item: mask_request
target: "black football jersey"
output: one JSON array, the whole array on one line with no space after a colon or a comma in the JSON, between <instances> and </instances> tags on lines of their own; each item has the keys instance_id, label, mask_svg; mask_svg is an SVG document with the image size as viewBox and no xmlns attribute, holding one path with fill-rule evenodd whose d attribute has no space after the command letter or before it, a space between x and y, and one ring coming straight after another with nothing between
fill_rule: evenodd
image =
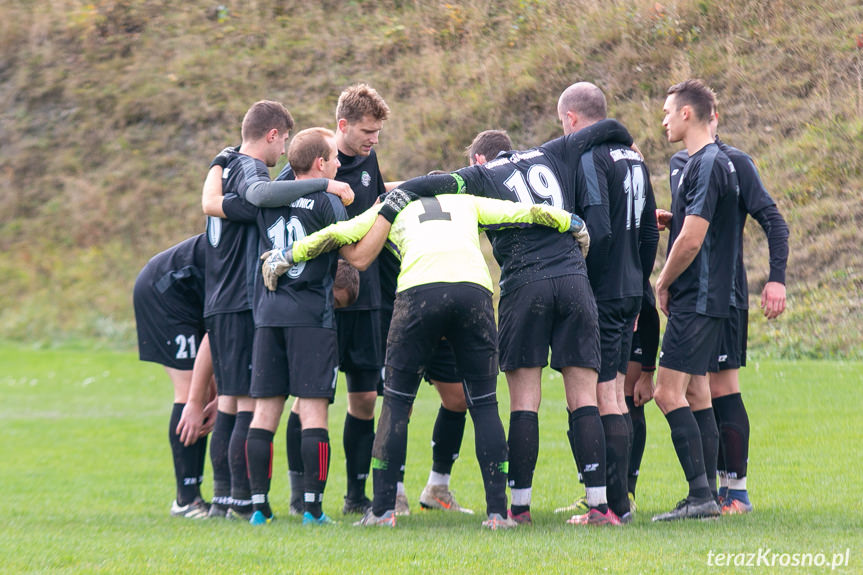
<instances>
[{"instance_id":1,"label":"black football jersey","mask_svg":"<svg viewBox=\"0 0 863 575\"><path fill-rule=\"evenodd\" d=\"M486 164L461 169L455 173L464 181L464 191L471 194L532 204L543 203L573 212L579 212L576 202L577 170L579 160L589 142L585 135L575 132L526 151L506 152ZM586 274L586 265L577 244L572 236L541 227L528 227L523 229L487 230L495 257L501 267L500 294L506 294L529 282L572 274ZM631 138L623 127L618 124L619 128L609 131L607 138L611 141L624 141L629 145Z\"/></svg>"},{"instance_id":2,"label":"black football jersey","mask_svg":"<svg viewBox=\"0 0 863 575\"><path fill-rule=\"evenodd\" d=\"M578 173L578 205L582 208L591 238L591 245L587 260L589 278L597 301L641 296L644 289L644 273L649 276L651 269L643 270L642 251L646 251L647 265L652 268L658 237L655 221L655 201L648 170L641 156L629 147L618 144L601 144L582 155Z\"/></svg>"},{"instance_id":3,"label":"black football jersey","mask_svg":"<svg viewBox=\"0 0 863 575\"><path fill-rule=\"evenodd\" d=\"M233 313L252 310L254 276L257 271L257 230L255 224L258 208L245 201L245 193L249 186L258 181L271 181L268 169L263 161L241 154L234 154L223 172L222 183L224 198L222 206L227 218L207 217L206 285L205 317L221 313Z\"/></svg>"},{"instance_id":4,"label":"black football jersey","mask_svg":"<svg viewBox=\"0 0 863 575\"><path fill-rule=\"evenodd\" d=\"M206 242L204 233L187 239L152 257L142 269L135 284L147 288L146 292L137 288L134 293L148 293L146 306L152 308L153 314L162 317L167 317L192 324L202 321L204 302L204 285Z\"/></svg>"},{"instance_id":5,"label":"black football jersey","mask_svg":"<svg viewBox=\"0 0 863 575\"><path fill-rule=\"evenodd\" d=\"M710 224L700 249L694 260L669 287L670 296L669 309L673 314L676 310L693 312L713 317L727 317L733 301L738 249L737 236L737 206L739 191L736 171L730 160L714 142L701 149L689 158L679 176L677 189L672 195L672 222L669 236L668 253L672 250L674 242L680 233L686 215L696 215L708 220Z\"/></svg>"},{"instance_id":6,"label":"black football jersey","mask_svg":"<svg viewBox=\"0 0 863 575\"><path fill-rule=\"evenodd\" d=\"M279 278L276 292L271 292L265 287L260 273L256 274L254 319L256 327L314 327L335 328L333 285L337 266L338 252L334 251L295 265ZM318 192L299 198L288 207L260 209L257 219L260 253L276 248L284 248L305 237L333 223L347 219L346 211L339 198L326 192Z\"/></svg>"}]
</instances>

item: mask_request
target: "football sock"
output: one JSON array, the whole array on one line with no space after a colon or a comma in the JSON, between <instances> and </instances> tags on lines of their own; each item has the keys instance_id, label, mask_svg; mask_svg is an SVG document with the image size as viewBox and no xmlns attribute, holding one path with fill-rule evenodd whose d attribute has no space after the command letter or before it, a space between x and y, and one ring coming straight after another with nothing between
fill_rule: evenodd
<instances>
[{"instance_id":1,"label":"football sock","mask_svg":"<svg viewBox=\"0 0 863 575\"><path fill-rule=\"evenodd\" d=\"M671 431L671 438L678 458L689 486L689 496L693 498L704 499L712 496L708 483L705 471L702 443L699 428L690 408L686 406L670 411L665 415Z\"/></svg>"},{"instance_id":2,"label":"football sock","mask_svg":"<svg viewBox=\"0 0 863 575\"><path fill-rule=\"evenodd\" d=\"M507 512L506 489L508 468L506 436L498 412L498 404L496 400L473 406L469 408L475 431L475 450L482 474L485 489L487 513L498 513L505 517Z\"/></svg>"},{"instance_id":3,"label":"football sock","mask_svg":"<svg viewBox=\"0 0 863 575\"><path fill-rule=\"evenodd\" d=\"M454 412L440 406L433 429L432 442L432 452L433 460L432 471L449 476L455 461L458 457L463 437L466 419L466 412Z\"/></svg>"},{"instance_id":4,"label":"football sock","mask_svg":"<svg viewBox=\"0 0 863 575\"><path fill-rule=\"evenodd\" d=\"M606 487L606 441L602 423L597 406L584 406L570 413L569 418L569 434L571 438L571 447L576 461L580 465L579 473L582 478L586 488Z\"/></svg>"},{"instance_id":5,"label":"football sock","mask_svg":"<svg viewBox=\"0 0 863 575\"><path fill-rule=\"evenodd\" d=\"M176 483L176 500L178 505L182 506L192 503L200 493L198 481L197 464L199 453L197 442L187 448L180 440L176 428L179 422L185 404L174 402L169 423L169 442L171 446Z\"/></svg>"},{"instance_id":6,"label":"football sock","mask_svg":"<svg viewBox=\"0 0 863 575\"><path fill-rule=\"evenodd\" d=\"M375 436L374 427L374 419L368 420L360 419L346 413L343 435L343 444L346 461L347 485L347 498L353 500L358 500L365 497L365 488L372 457L372 448Z\"/></svg>"},{"instance_id":7,"label":"football sock","mask_svg":"<svg viewBox=\"0 0 863 575\"><path fill-rule=\"evenodd\" d=\"M626 396L625 399L630 413L633 431L632 442L628 475L628 492L635 494L637 480L646 442L646 422L644 414L644 405L636 407L632 396Z\"/></svg>"},{"instance_id":8,"label":"football sock","mask_svg":"<svg viewBox=\"0 0 863 575\"><path fill-rule=\"evenodd\" d=\"M231 489L232 507L239 512L248 513L251 509L251 496L248 473L246 464L245 449L246 440L253 413L247 411L237 412L236 419L229 446L229 461L231 473Z\"/></svg>"},{"instance_id":9,"label":"football sock","mask_svg":"<svg viewBox=\"0 0 863 575\"><path fill-rule=\"evenodd\" d=\"M511 508L514 516L530 509L532 480L538 456L539 432L538 413L530 411L515 411L510 414L508 439L509 455L509 468L508 483L510 487L513 499Z\"/></svg>"},{"instance_id":10,"label":"football sock","mask_svg":"<svg viewBox=\"0 0 863 575\"><path fill-rule=\"evenodd\" d=\"M724 466L730 488L740 489L740 481L743 480L742 489L745 489L745 479L747 474L750 427L748 415L740 393L714 398L713 403L719 427L720 441L723 454Z\"/></svg>"},{"instance_id":11,"label":"football sock","mask_svg":"<svg viewBox=\"0 0 863 575\"><path fill-rule=\"evenodd\" d=\"M705 468L706 475L711 493L716 498L718 494L716 485L717 471L717 456L719 445L719 431L717 426L713 408L700 410L692 412L698 425L701 437Z\"/></svg>"},{"instance_id":12,"label":"football sock","mask_svg":"<svg viewBox=\"0 0 863 575\"><path fill-rule=\"evenodd\" d=\"M379 432L384 434L386 441L375 441L372 462L373 486L374 493L373 502L373 511L376 516L382 516L386 511L395 509L395 503L399 473L404 463L407 444L407 423L413 399L408 399L398 396L385 396L378 425Z\"/></svg>"},{"instance_id":13,"label":"football sock","mask_svg":"<svg viewBox=\"0 0 863 575\"><path fill-rule=\"evenodd\" d=\"M627 494L628 456L629 433L624 416L617 414L608 414L601 417L606 443L606 475L608 504L617 515L622 515L629 511L629 502Z\"/></svg>"},{"instance_id":14,"label":"football sock","mask_svg":"<svg viewBox=\"0 0 863 575\"><path fill-rule=\"evenodd\" d=\"M327 480L330 460L330 447L328 430L321 428L310 428L302 431L302 453L304 468L308 470L304 475L304 510L312 514L316 519L322 515L322 500Z\"/></svg>"},{"instance_id":15,"label":"football sock","mask_svg":"<svg viewBox=\"0 0 863 575\"><path fill-rule=\"evenodd\" d=\"M286 448L291 491L291 506L298 510L303 508L304 476L304 470L302 452L302 430L299 414L290 411L286 426Z\"/></svg>"},{"instance_id":16,"label":"football sock","mask_svg":"<svg viewBox=\"0 0 863 575\"><path fill-rule=\"evenodd\" d=\"M268 430L260 428L250 428L247 433L246 448L247 465L253 510L260 511L267 517L273 517L268 500L268 496L272 475L273 451L273 441L274 433Z\"/></svg>"},{"instance_id":17,"label":"football sock","mask_svg":"<svg viewBox=\"0 0 863 575\"><path fill-rule=\"evenodd\" d=\"M218 410L210 444L210 456L213 473L213 503L219 505L226 506L230 505L231 489L231 474L228 459L228 452L229 444L236 416Z\"/></svg>"},{"instance_id":18,"label":"football sock","mask_svg":"<svg viewBox=\"0 0 863 575\"><path fill-rule=\"evenodd\" d=\"M431 470L429 476L427 483L429 485L436 485L449 486L450 478L451 478L450 474L442 474Z\"/></svg>"}]
</instances>

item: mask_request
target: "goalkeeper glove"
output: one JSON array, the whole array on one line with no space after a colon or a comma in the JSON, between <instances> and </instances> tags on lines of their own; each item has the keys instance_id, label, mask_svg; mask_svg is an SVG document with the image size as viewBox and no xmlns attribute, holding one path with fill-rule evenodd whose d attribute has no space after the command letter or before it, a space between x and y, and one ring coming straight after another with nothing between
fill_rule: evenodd
<instances>
[{"instance_id":1,"label":"goalkeeper glove","mask_svg":"<svg viewBox=\"0 0 863 575\"><path fill-rule=\"evenodd\" d=\"M391 223L393 222L395 218L409 203L418 198L417 194L397 188L387 194L378 213Z\"/></svg>"},{"instance_id":2,"label":"goalkeeper glove","mask_svg":"<svg viewBox=\"0 0 863 575\"><path fill-rule=\"evenodd\" d=\"M589 252L590 238L587 228L583 220L575 214L571 214L571 221L569 230L575 238L580 248L582 255L586 258Z\"/></svg>"},{"instance_id":3,"label":"goalkeeper glove","mask_svg":"<svg viewBox=\"0 0 863 575\"><path fill-rule=\"evenodd\" d=\"M292 257L292 252L289 247L284 249L275 249L264 253L260 259L265 261L262 265L262 272L264 283L267 289L271 291L276 291L279 277L291 268L294 264Z\"/></svg>"}]
</instances>

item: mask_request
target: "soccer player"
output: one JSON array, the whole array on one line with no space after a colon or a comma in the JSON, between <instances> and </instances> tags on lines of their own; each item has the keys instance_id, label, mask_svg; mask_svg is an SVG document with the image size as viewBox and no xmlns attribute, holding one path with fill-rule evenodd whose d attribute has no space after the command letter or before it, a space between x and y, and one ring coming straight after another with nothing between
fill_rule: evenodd
<instances>
[{"instance_id":1,"label":"soccer player","mask_svg":"<svg viewBox=\"0 0 863 575\"><path fill-rule=\"evenodd\" d=\"M688 495L671 511L653 517L654 522L720 515L720 509L711 491L706 468L717 460L718 431L711 407L709 389L704 379L692 376L705 375L720 335L722 320L728 316L737 256L736 249L738 185L735 168L711 137L709 123L715 100L713 92L699 80L688 80L670 87L663 109L665 116L663 122L669 142L684 142L689 157L672 200L672 218L667 259L655 285L658 306L668 317L660 358L654 399L668 421L675 450L689 485Z\"/></svg>"},{"instance_id":2,"label":"soccer player","mask_svg":"<svg viewBox=\"0 0 863 575\"><path fill-rule=\"evenodd\" d=\"M337 376L337 339L335 326L333 286L337 268L337 254L333 254L296 265L280 279L274 291L268 290L257 275L255 290L255 337L253 349L253 371L250 394L256 401L246 443L246 451L253 509L250 521L254 526L272 522L273 515L268 498L272 470L273 440L288 394L298 397L298 411L301 423L301 454L304 470L303 525L324 525L334 523L322 510L322 499L328 475L330 450L327 415L328 407L334 396ZM285 248L294 241L338 221L346 219L345 209L335 196L320 192L299 198L288 207L260 209L257 220L259 234L258 252ZM290 145L287 156L299 181L310 178L333 178L339 165L335 134L325 128L312 128L299 132ZM342 250L356 249L352 245Z\"/></svg>"},{"instance_id":3,"label":"soccer player","mask_svg":"<svg viewBox=\"0 0 863 575\"><path fill-rule=\"evenodd\" d=\"M371 451L374 440L374 410L380 384L384 353L381 320L381 290L378 263L374 262L370 267L360 273L360 293L355 304L337 312L339 366L346 376L348 404L343 433L343 442L346 459L347 491L343 513L364 513L371 504L365 493L365 485L371 461ZM349 184L355 195L355 200L347 209L348 216L352 217L368 209L386 189L374 148L383 125L389 115L389 107L377 91L365 84L361 83L347 87L339 96L336 112L337 127L336 136L340 165L335 179ZM288 164L279 175L278 180L293 179L294 173ZM296 418L288 421L288 435L297 428ZM293 442L288 441L289 450Z\"/></svg>"},{"instance_id":4,"label":"soccer player","mask_svg":"<svg viewBox=\"0 0 863 575\"><path fill-rule=\"evenodd\" d=\"M211 458L214 468L214 496L210 515L234 517L248 520L252 512L245 453L245 442L255 403L249 396L254 329L251 288L254 276L257 245L255 222L258 208L246 201L248 191L271 188L268 168L274 166L282 155L293 124L292 116L282 104L271 101L256 102L247 112L242 123L242 143L238 152L230 157L224 175L225 198L218 197L219 208L226 217L209 217L207 223L207 250L205 320L210 338L213 366L219 391L219 407L211 447Z\"/></svg>"},{"instance_id":5,"label":"soccer player","mask_svg":"<svg viewBox=\"0 0 863 575\"><path fill-rule=\"evenodd\" d=\"M769 277L761 295L761 305L765 318L774 319L785 310L785 271L788 254L788 228L774 201L764 187L753 161L747 154L722 142L716 135L719 114L713 111L710 124L711 133L720 149L729 157L737 172L740 189L738 207L737 258L734 294L728 318L724 321L718 349L709 366L709 383L713 406L719 430L719 455L718 459L719 493L723 514L747 513L752 510L746 486L749 438L749 418L739 390L739 368L746 365L746 354L748 315L748 284L743 259L743 230L748 214L759 222L767 238L769 251ZM688 158L686 151L679 151L671 160L671 183L674 187Z\"/></svg>"},{"instance_id":6,"label":"soccer player","mask_svg":"<svg viewBox=\"0 0 863 575\"><path fill-rule=\"evenodd\" d=\"M598 407L605 435L607 480L609 506L616 515L626 521L631 518L627 486L632 424L624 397L624 383L635 322L640 311L644 280L652 271L658 238L655 220L655 202L648 171L640 154L620 142L596 145L581 156L577 176L577 204L590 232L592 244L587 260L588 275L598 309L601 359L597 389ZM565 134L577 132L607 117L606 97L597 86L588 82L578 82L565 89L558 100L558 113ZM573 516L571 523L587 523L592 518L589 512Z\"/></svg>"},{"instance_id":7,"label":"soccer player","mask_svg":"<svg viewBox=\"0 0 863 575\"><path fill-rule=\"evenodd\" d=\"M200 487L203 477L207 441L205 432L184 446L177 431L178 422L187 398L196 357L206 338L203 316L205 254L205 239L202 233L180 243L154 256L143 268L136 279L133 296L140 360L162 364L172 381L174 389L174 402L169 425L169 437L173 458L176 483L176 497L171 506L170 515L196 519L207 517L210 505L201 498ZM215 407L213 403L207 410L209 416Z\"/></svg>"},{"instance_id":8,"label":"soccer player","mask_svg":"<svg viewBox=\"0 0 863 575\"><path fill-rule=\"evenodd\" d=\"M609 513L605 491L605 449L602 425L596 405L596 380L599 363L599 338L595 300L589 286L583 254L587 252L587 244L580 249L547 229L488 230L495 257L501 266L499 315L500 333L500 361L509 386L511 411L509 429L511 508L509 512L516 522L529 523L533 473L537 459L539 435L537 414L541 396L541 370L548 362L549 346L552 350L551 367L562 372L570 413L569 429L581 440L571 445L585 471L594 523L618 523L617 515ZM462 169L449 176L433 176L411 180L402 184L403 188L422 195L441 190L516 200L528 204L550 203L568 210L576 207L573 186L580 156L593 144L609 140L632 144L628 132L617 122L608 120L526 151L506 153L487 163Z\"/></svg>"},{"instance_id":9,"label":"soccer player","mask_svg":"<svg viewBox=\"0 0 863 575\"><path fill-rule=\"evenodd\" d=\"M394 220L389 237L402 262L392 324L387 343L387 367L383 407L374 449L374 499L372 508L358 524L395 526L396 481L405 456L408 416L420 381L420 367L427 362L442 336L451 342L460 372L464 375L467 400L476 433L477 453L486 489L487 519L482 526L492 529L510 528L518 524L506 516L506 442L497 409L496 392L496 333L491 298L491 282L476 234L477 226L497 226L534 222L579 234L582 242L586 242L584 222L565 211L541 204L534 206L459 195L445 195L409 203ZM328 235L312 236L292 246L291 256L298 261L313 256L320 245L332 245L334 232L325 230ZM354 228L352 234L343 234L347 241L356 241L370 225L367 214L349 222ZM372 229L386 216L382 207ZM269 260L263 268L267 275Z\"/></svg>"}]
</instances>

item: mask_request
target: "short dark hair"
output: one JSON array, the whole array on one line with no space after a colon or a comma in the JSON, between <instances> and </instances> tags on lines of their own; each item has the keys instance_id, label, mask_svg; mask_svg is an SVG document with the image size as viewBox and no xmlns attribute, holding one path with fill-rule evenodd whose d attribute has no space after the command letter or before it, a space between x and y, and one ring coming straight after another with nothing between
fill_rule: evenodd
<instances>
[{"instance_id":1,"label":"short dark hair","mask_svg":"<svg viewBox=\"0 0 863 575\"><path fill-rule=\"evenodd\" d=\"M707 86L704 82L698 79L690 79L674 85L669 88L667 92L668 95L675 95L674 103L678 110L685 105L689 105L694 110L696 119L701 122L709 122L711 113L717 108L716 96L713 90Z\"/></svg>"},{"instance_id":2,"label":"short dark hair","mask_svg":"<svg viewBox=\"0 0 863 575\"><path fill-rule=\"evenodd\" d=\"M512 150L513 147L512 142L506 131L502 130L485 130L477 135L472 142L466 149L467 155L470 161L474 161L476 154L483 155L488 160L494 159L500 152Z\"/></svg>"},{"instance_id":3,"label":"short dark hair","mask_svg":"<svg viewBox=\"0 0 863 575\"><path fill-rule=\"evenodd\" d=\"M285 106L279 102L263 100L255 103L246 113L243 120L241 134L243 141L253 141L262 138L272 129L276 129L281 133L289 132L294 127L294 120Z\"/></svg>"},{"instance_id":4,"label":"short dark hair","mask_svg":"<svg viewBox=\"0 0 863 575\"><path fill-rule=\"evenodd\" d=\"M345 260L339 259L333 287L334 290L341 290L345 291L348 298L346 305L352 305L356 300L358 295L360 282L358 270L352 266Z\"/></svg>"},{"instance_id":5,"label":"short dark hair","mask_svg":"<svg viewBox=\"0 0 863 575\"><path fill-rule=\"evenodd\" d=\"M294 136L287 150L287 159L295 174L306 174L311 170L314 162L318 157L329 161L332 149L328 140L334 138L335 134L331 130L320 127L316 127L303 130Z\"/></svg>"},{"instance_id":6,"label":"short dark hair","mask_svg":"<svg viewBox=\"0 0 863 575\"><path fill-rule=\"evenodd\" d=\"M370 116L376 120L383 121L387 120L390 110L385 101L375 89L362 82L348 87L340 94L336 111L336 120L345 119L350 123L361 121L366 116Z\"/></svg>"}]
</instances>

